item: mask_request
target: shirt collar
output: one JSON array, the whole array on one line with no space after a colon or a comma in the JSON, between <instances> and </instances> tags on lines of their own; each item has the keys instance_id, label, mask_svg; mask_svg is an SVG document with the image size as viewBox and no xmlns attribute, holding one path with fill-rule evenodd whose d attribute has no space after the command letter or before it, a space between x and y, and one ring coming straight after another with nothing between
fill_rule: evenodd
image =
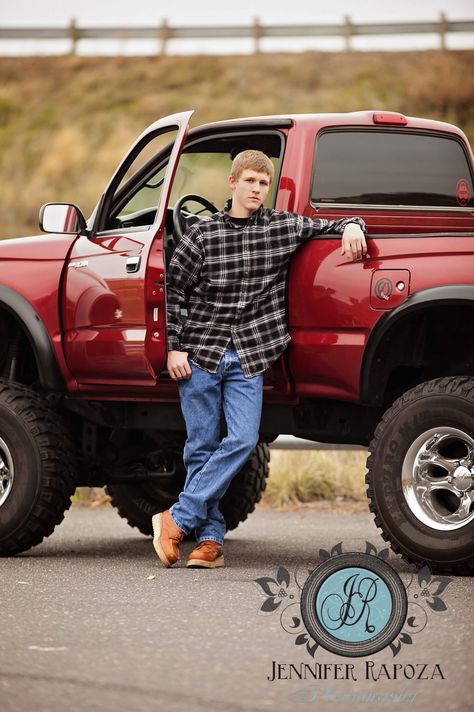
<instances>
[{"instance_id":1,"label":"shirt collar","mask_svg":"<svg viewBox=\"0 0 474 712\"><path fill-rule=\"evenodd\" d=\"M232 205L232 198L229 198L226 202L222 211L222 215L223 219L227 222L232 222L232 218L229 214L229 210L231 209ZM258 209L253 212L249 217L249 222L253 224L263 216L264 208L263 204L261 204Z\"/></svg>"}]
</instances>

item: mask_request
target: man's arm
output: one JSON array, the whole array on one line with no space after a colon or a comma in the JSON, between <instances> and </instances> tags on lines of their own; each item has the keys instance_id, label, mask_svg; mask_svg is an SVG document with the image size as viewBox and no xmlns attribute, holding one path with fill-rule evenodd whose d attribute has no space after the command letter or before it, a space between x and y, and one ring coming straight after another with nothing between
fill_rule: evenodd
<instances>
[{"instance_id":1,"label":"man's arm","mask_svg":"<svg viewBox=\"0 0 474 712\"><path fill-rule=\"evenodd\" d=\"M354 260L361 259L367 252L367 248L365 236L366 232L366 228L364 220L358 217L345 218L338 220L330 220L315 218L304 217L299 215L297 221L297 232L298 242L304 242L314 236L334 233L341 234L342 238L341 247L341 255L345 255L348 259Z\"/></svg>"},{"instance_id":2,"label":"man's arm","mask_svg":"<svg viewBox=\"0 0 474 712\"><path fill-rule=\"evenodd\" d=\"M183 235L172 257L167 273L167 347L168 351L167 364L167 369L172 379L185 378L191 375L187 352L181 351L180 338L183 327L183 322L181 314L181 308L187 306L187 295L197 281L200 273L202 262L202 254L199 225L195 225Z\"/></svg>"}]
</instances>

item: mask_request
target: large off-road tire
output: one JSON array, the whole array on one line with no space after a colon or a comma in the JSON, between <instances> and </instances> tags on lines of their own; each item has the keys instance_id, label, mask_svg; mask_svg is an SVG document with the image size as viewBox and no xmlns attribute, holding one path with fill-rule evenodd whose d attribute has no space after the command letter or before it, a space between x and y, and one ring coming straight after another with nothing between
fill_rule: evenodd
<instances>
[{"instance_id":1,"label":"large off-road tire","mask_svg":"<svg viewBox=\"0 0 474 712\"><path fill-rule=\"evenodd\" d=\"M184 483L185 471L181 460L177 457L177 471L168 477L161 476L153 480L132 484L108 485L106 489L111 498L112 503L117 509L120 516L127 520L131 527L136 527L145 535L152 535L151 517L157 512L169 508L177 499ZM267 443L259 443L248 461L232 481L220 504L220 508L225 519L227 530L236 528L254 509L266 486L266 481L269 471L270 452Z\"/></svg>"},{"instance_id":2,"label":"large off-road tire","mask_svg":"<svg viewBox=\"0 0 474 712\"><path fill-rule=\"evenodd\" d=\"M56 525L63 519L65 511L69 508L76 481L73 443L58 414L41 395L24 386L0 380L0 556L13 555L26 550L40 543L44 538L52 533Z\"/></svg>"},{"instance_id":3,"label":"large off-road tire","mask_svg":"<svg viewBox=\"0 0 474 712\"><path fill-rule=\"evenodd\" d=\"M375 515L375 521L383 536L397 553L418 566L428 564L432 571L440 573L474 574L474 379L465 377L451 377L433 380L419 385L401 396L384 415L371 442L366 479L371 510Z\"/></svg>"}]
</instances>

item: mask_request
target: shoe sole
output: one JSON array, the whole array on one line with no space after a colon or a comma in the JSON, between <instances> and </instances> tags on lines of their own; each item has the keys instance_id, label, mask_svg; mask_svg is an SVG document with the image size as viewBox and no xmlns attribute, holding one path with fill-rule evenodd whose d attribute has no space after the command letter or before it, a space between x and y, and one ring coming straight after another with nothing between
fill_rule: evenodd
<instances>
[{"instance_id":1,"label":"shoe sole","mask_svg":"<svg viewBox=\"0 0 474 712\"><path fill-rule=\"evenodd\" d=\"M187 562L187 567L196 568L215 568L224 566L224 557L220 556L213 561L209 561L202 559L192 559Z\"/></svg>"},{"instance_id":2,"label":"shoe sole","mask_svg":"<svg viewBox=\"0 0 474 712\"><path fill-rule=\"evenodd\" d=\"M152 526L154 534L153 543L154 548L161 562L166 568L171 567L171 563L166 556L161 546L159 539L161 534L162 522L162 514L160 513L152 516Z\"/></svg>"}]
</instances>

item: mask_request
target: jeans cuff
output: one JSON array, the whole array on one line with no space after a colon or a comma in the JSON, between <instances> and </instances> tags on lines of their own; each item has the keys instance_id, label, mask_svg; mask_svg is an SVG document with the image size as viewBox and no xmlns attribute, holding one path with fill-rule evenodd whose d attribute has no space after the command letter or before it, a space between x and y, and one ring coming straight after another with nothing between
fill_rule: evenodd
<instances>
[{"instance_id":1,"label":"jeans cuff","mask_svg":"<svg viewBox=\"0 0 474 712\"><path fill-rule=\"evenodd\" d=\"M196 536L196 540L199 544L200 543L204 541L214 541L223 546L223 539L219 539L215 537L211 536L204 536L197 538Z\"/></svg>"},{"instance_id":2,"label":"jeans cuff","mask_svg":"<svg viewBox=\"0 0 474 712\"><path fill-rule=\"evenodd\" d=\"M186 528L182 526L180 522L176 520L175 516L173 514L171 509L170 508L169 513L174 522L185 535L187 535L190 533L189 532Z\"/></svg>"}]
</instances>

